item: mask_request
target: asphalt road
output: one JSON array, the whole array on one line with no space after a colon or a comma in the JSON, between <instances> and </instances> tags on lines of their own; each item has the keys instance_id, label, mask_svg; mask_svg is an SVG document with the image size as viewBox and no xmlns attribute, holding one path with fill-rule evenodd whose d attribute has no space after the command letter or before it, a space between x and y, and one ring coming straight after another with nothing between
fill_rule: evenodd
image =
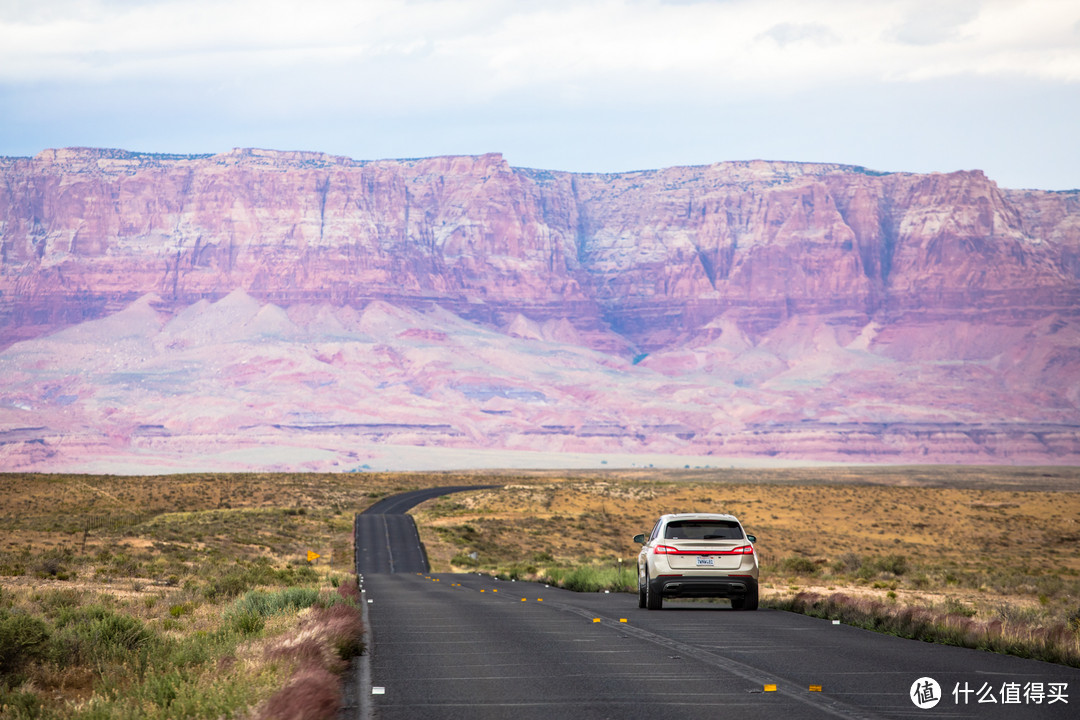
<instances>
[{"instance_id":1,"label":"asphalt road","mask_svg":"<svg viewBox=\"0 0 1080 720\"><path fill-rule=\"evenodd\" d=\"M1080 670L983 652L900 639L790 613L768 610L741 613L717 604L669 601L661 612L638 609L636 596L624 594L580 594L536 584L498 581L484 576L401 572L402 560L396 573L362 573L370 650L361 687L360 717L385 718L511 718L518 720L561 718L786 718L1075 718L1080 704ZM937 707L920 710L908 695L915 683L926 676L938 682Z\"/></svg>"},{"instance_id":2,"label":"asphalt road","mask_svg":"<svg viewBox=\"0 0 1080 720\"><path fill-rule=\"evenodd\" d=\"M493 487L489 485L430 488L396 495L381 500L356 517L354 538L357 571L361 576L376 573L401 573L426 572L429 566L413 519L405 511L425 501L455 492Z\"/></svg>"}]
</instances>

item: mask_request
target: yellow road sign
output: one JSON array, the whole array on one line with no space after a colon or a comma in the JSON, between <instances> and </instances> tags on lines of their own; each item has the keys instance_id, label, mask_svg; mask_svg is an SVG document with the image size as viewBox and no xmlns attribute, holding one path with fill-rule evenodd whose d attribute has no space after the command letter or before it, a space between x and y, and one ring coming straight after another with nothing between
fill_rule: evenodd
<instances>
[{"instance_id":1,"label":"yellow road sign","mask_svg":"<svg viewBox=\"0 0 1080 720\"><path fill-rule=\"evenodd\" d=\"M321 557L321 555L313 551L308 550L307 555L307 560L309 563Z\"/></svg>"}]
</instances>

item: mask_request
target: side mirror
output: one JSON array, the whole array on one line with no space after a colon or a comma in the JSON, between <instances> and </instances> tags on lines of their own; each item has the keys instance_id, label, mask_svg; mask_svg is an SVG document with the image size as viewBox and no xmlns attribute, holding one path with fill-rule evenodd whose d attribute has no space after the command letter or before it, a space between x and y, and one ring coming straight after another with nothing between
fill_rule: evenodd
<instances>
[{"instance_id":1,"label":"side mirror","mask_svg":"<svg viewBox=\"0 0 1080 720\"><path fill-rule=\"evenodd\" d=\"M646 541L646 536L643 534L639 534L634 536L633 541L640 544L644 544Z\"/></svg>"},{"instance_id":2,"label":"side mirror","mask_svg":"<svg viewBox=\"0 0 1080 720\"><path fill-rule=\"evenodd\" d=\"M756 543L757 538L754 535L748 534L746 536L749 542L752 543Z\"/></svg>"}]
</instances>

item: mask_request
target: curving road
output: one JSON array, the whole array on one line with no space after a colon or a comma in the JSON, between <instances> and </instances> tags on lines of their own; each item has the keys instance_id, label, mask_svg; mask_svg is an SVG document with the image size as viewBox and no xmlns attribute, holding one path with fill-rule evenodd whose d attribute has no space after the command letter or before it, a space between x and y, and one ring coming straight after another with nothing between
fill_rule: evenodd
<instances>
[{"instance_id":1,"label":"curving road","mask_svg":"<svg viewBox=\"0 0 1080 720\"><path fill-rule=\"evenodd\" d=\"M580 594L532 583L499 582L485 576L403 572L401 560L396 573L364 573L370 654L359 716L383 718L545 718L777 718L1074 718L1080 703L1080 670L1033 661L901 639L778 611L738 612L713 604L670 601L661 612L638 609L636 596L621 594ZM914 683L925 676L939 683L937 707L919 709L908 695Z\"/></svg>"},{"instance_id":2,"label":"curving road","mask_svg":"<svg viewBox=\"0 0 1080 720\"><path fill-rule=\"evenodd\" d=\"M374 573L398 573L427 572L429 565L413 519L405 512L420 503L451 493L495 487L491 485L474 485L431 488L404 493L384 498L356 516L354 530L354 542L357 573L361 576Z\"/></svg>"}]
</instances>

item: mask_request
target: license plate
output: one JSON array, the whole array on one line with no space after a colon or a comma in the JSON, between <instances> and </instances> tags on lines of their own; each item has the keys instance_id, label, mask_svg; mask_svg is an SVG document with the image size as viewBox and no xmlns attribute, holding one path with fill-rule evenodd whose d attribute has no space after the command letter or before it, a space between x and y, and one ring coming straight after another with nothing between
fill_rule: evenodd
<instances>
[{"instance_id":1,"label":"license plate","mask_svg":"<svg viewBox=\"0 0 1080 720\"><path fill-rule=\"evenodd\" d=\"M696 565L700 567L702 566L707 567L714 567L714 558L710 557L702 556L698 556L696 559Z\"/></svg>"}]
</instances>

